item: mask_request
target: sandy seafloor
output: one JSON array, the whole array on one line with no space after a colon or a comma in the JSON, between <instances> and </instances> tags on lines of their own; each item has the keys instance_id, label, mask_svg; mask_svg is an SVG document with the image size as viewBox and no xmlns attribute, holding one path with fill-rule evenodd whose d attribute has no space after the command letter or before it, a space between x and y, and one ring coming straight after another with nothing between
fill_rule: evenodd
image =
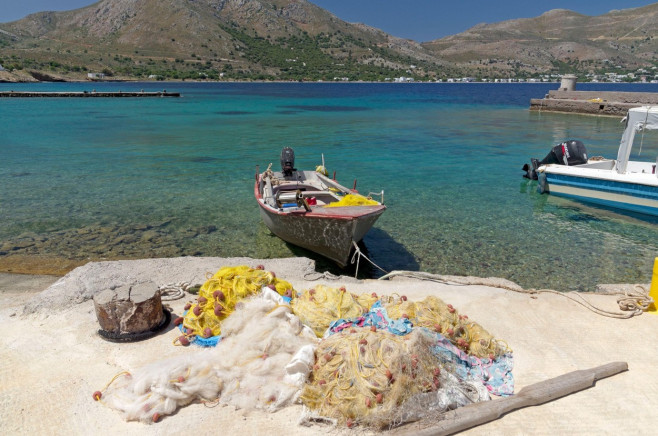
<instances>
[{"instance_id":1,"label":"sandy seafloor","mask_svg":"<svg viewBox=\"0 0 658 436\"><path fill-rule=\"evenodd\" d=\"M303 258L265 260L182 257L178 258L89 263L72 271L64 277L0 274L0 321L5 328L0 343L0 423L3 434L120 434L124 435L215 434L364 434L363 429L350 430L323 425L304 427L297 424L302 407L295 405L276 412L236 410L231 406L210 408L196 402L154 424L124 421L117 412L92 400L92 393L101 388L121 370L132 371L157 360L195 350L171 345L177 334L170 326L157 336L141 342L115 343L104 341L97 335L98 325L91 296L111 286L149 281L161 284L184 281L199 283L223 266L262 264L299 290L308 289L319 283L345 287L352 293L404 294L415 300L431 295L436 295L510 345L514 352L516 393L525 386L576 370L587 369L615 361L628 361L628 371L597 382L594 387L545 404L512 412L495 421L463 432L471 435L655 434L655 414L658 409L658 316L647 313L624 321L598 315L567 299L555 294L531 295L489 286L448 284L405 278L357 281L348 277L307 281L303 275L314 268L313 261ZM601 308L617 310L616 298L610 295L587 294L585 298ZM174 314L181 314L186 298L168 303Z\"/></svg>"}]
</instances>

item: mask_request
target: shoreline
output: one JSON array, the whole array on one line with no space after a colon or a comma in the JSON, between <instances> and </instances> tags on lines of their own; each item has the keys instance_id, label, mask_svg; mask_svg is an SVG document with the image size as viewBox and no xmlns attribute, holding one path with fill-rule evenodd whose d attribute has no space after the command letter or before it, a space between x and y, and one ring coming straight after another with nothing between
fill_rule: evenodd
<instances>
[{"instance_id":1,"label":"shoreline","mask_svg":"<svg viewBox=\"0 0 658 436\"><path fill-rule=\"evenodd\" d=\"M344 286L355 294L376 292L380 295L406 295L417 302L430 294L439 297L507 343L514 350L515 393L529 385L576 370L587 369L614 361L628 361L629 371L600 381L590 388L536 407L530 407L506 414L500 419L466 431L465 435L525 433L530 434L643 434L653 427L653 411L658 405L655 393L658 369L653 363L658 354L650 345L658 334L658 316L647 314L625 320L603 317L585 309L573 301L554 294L524 294L492 286L432 282L400 277L388 281L355 279L342 276L336 279L305 280L305 273L315 268L313 261L305 258L271 259L185 257L181 258L102 262L92 262L62 277L0 274L1 319L12 333L0 339L0 357L4 362L0 390L4 409L0 424L9 433L36 434L59 432L83 433L90 428L103 428L111 434L151 435L178 434L189 430L190 422L203 422L200 434L213 434L211 429L222 428L227 432L274 433L284 432L291 435L354 434L352 430L316 424L306 428L296 424L302 411L300 405L289 406L275 413L226 407L211 408L198 403L185 406L155 425L124 421L116 411L92 400L91 393L103 387L119 371L131 371L168 357L200 351L195 347L172 347L172 341L178 334L170 327L151 339L132 343L112 343L104 341L97 336L98 325L90 295L107 287L148 280L158 283L185 281L196 283L223 266L262 264L301 291L322 283L332 287ZM616 297L609 295L587 295L588 300L597 306L610 310L616 309ZM182 313L182 307L191 296L168 303L174 315ZM419 431L418 424L402 427L405 431ZM380 434L359 428L360 434ZM37 409L40 419L33 419Z\"/></svg>"}]
</instances>

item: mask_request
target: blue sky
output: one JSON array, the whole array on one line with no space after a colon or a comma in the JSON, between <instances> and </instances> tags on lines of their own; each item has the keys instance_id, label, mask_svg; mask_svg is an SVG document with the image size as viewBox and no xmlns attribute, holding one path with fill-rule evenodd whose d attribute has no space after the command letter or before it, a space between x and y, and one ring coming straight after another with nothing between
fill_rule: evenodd
<instances>
[{"instance_id":1,"label":"blue sky","mask_svg":"<svg viewBox=\"0 0 658 436\"><path fill-rule=\"evenodd\" d=\"M568 9L587 15L601 15L611 10L644 6L655 2L646 0L553 0L543 1L521 0L335 0L310 0L315 4L330 11L345 21L360 22L379 28L392 35L422 42L461 32L479 23L485 22L490 23L509 19L535 17L551 9L559 8ZM94 3L94 0L2 0L3 5L0 9L0 23L19 19L31 13L47 10L67 10L79 8Z\"/></svg>"}]
</instances>

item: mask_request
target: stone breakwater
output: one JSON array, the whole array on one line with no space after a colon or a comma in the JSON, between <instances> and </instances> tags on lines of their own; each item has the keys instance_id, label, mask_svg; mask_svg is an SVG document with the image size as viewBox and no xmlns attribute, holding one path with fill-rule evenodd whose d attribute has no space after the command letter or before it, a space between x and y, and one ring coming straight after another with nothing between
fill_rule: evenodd
<instances>
[{"instance_id":1,"label":"stone breakwater","mask_svg":"<svg viewBox=\"0 0 658 436\"><path fill-rule=\"evenodd\" d=\"M180 93L176 92L168 92L164 91L158 92L146 92L142 91L134 92L126 92L122 91L112 92L99 92L95 91L69 92L44 92L22 91L4 91L0 92L0 98L49 98L58 97L63 98L97 98L128 97L181 97Z\"/></svg>"},{"instance_id":2,"label":"stone breakwater","mask_svg":"<svg viewBox=\"0 0 658 436\"><path fill-rule=\"evenodd\" d=\"M630 108L647 105L658 105L658 93L636 92L598 91L573 91L551 90L544 98L538 99L531 99L530 106L530 110L539 111L559 112L615 116L623 117Z\"/></svg>"}]
</instances>

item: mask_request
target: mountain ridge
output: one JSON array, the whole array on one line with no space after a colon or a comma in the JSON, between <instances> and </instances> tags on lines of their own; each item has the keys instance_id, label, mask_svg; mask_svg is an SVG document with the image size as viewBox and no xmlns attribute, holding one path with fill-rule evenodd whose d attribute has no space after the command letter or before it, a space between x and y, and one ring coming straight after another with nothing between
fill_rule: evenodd
<instances>
[{"instance_id":1,"label":"mountain ridge","mask_svg":"<svg viewBox=\"0 0 658 436\"><path fill-rule=\"evenodd\" d=\"M348 23L307 0L102 0L83 8L61 12L39 12L9 23L0 23L0 65L17 77L29 77L34 72L66 80L82 80L92 71L126 79L161 78L165 79L292 80L382 80L392 77L409 76L425 80L464 75L512 77L561 72L585 73L620 65L627 70L658 65L658 3L639 8L612 11L598 16L588 16L564 9L550 10L537 17L478 24L461 33L426 42L399 38L364 23Z\"/></svg>"}]
</instances>

